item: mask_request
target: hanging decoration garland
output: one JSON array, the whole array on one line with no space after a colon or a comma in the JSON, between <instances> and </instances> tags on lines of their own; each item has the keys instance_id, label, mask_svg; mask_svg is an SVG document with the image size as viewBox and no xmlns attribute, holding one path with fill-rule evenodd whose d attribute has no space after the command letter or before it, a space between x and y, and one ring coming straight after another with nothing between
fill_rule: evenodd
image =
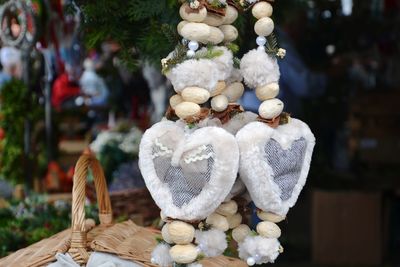
<instances>
[{"instance_id":1,"label":"hanging decoration garland","mask_svg":"<svg viewBox=\"0 0 400 267\"><path fill-rule=\"evenodd\" d=\"M0 38L4 45L9 46L15 47L26 48L31 47L35 43L37 32L37 28L36 21L35 17L36 15L33 9L32 2L30 1L11 0L2 5L0 12L0 22L2 28L0 32Z\"/></svg>"},{"instance_id":2,"label":"hanging decoration garland","mask_svg":"<svg viewBox=\"0 0 400 267\"><path fill-rule=\"evenodd\" d=\"M183 20L177 26L178 34L183 38L174 51L161 61L164 73L171 82L176 93L171 99L166 121L159 122L144 134L140 147L139 164L147 186L155 201L161 209L161 216L165 223L162 232L162 239L152 254L152 262L160 266L199 266L198 261L203 257L213 257L223 254L228 247L227 234L238 244L239 257L250 265L274 262L283 249L278 240L282 232L277 224L285 219L289 209L294 206L307 178L315 139L307 125L283 112L284 104L278 98L280 73L277 61L285 56L286 51L280 48L274 34L273 9L270 1L258 1L188 0L182 2L179 13ZM232 24L237 18L240 10L250 9L257 20L254 29L258 36L256 40L258 48L250 51L239 61L234 56L238 31ZM253 232L243 221L242 211L237 201L238 196L247 203L253 200L258 209L258 216L262 221ZM255 89L257 97L262 101L258 114L247 112L237 102L244 93L243 81L250 89Z\"/></svg>"}]
</instances>

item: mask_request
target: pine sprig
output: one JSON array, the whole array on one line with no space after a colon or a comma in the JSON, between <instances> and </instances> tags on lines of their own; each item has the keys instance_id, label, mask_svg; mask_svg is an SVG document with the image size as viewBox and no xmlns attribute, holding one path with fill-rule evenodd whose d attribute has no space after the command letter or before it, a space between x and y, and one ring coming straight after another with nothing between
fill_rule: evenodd
<instances>
[{"instance_id":1,"label":"pine sprig","mask_svg":"<svg viewBox=\"0 0 400 267\"><path fill-rule=\"evenodd\" d=\"M274 32L267 37L266 53L270 55L275 57L277 54L279 50L279 46L278 41Z\"/></svg>"}]
</instances>

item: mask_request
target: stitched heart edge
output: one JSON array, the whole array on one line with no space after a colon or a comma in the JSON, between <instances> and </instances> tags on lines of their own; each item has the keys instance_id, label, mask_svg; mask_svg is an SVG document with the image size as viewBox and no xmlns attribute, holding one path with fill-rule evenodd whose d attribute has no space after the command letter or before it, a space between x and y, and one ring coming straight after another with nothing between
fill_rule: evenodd
<instances>
[{"instance_id":1,"label":"stitched heart edge","mask_svg":"<svg viewBox=\"0 0 400 267\"><path fill-rule=\"evenodd\" d=\"M165 121L156 124L146 131L141 141L139 155L139 166L147 187L154 200L166 216L175 219L190 221L195 220L201 220L205 218L215 211L217 207L221 204L229 193L236 179L239 166L239 149L235 137L223 129L215 127L206 127L197 130L185 137L185 133L183 128L178 126L173 122ZM152 156L152 149L154 144L154 140L164 134L169 131L181 137L183 142L185 142L185 152L197 148L198 146L211 144L216 155L211 177L209 182L203 189L201 193L187 204L179 208L174 205L172 200L172 196L169 189L158 177L156 173Z\"/></svg>"}]
</instances>

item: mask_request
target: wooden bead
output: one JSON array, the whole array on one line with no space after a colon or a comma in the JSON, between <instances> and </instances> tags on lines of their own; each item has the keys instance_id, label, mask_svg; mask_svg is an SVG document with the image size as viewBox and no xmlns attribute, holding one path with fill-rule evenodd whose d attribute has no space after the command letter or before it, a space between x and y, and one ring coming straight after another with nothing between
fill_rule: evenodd
<instances>
[{"instance_id":1,"label":"wooden bead","mask_svg":"<svg viewBox=\"0 0 400 267\"><path fill-rule=\"evenodd\" d=\"M181 264L188 264L193 262L197 259L198 255L198 252L196 248L193 244L189 244L187 245L176 245L170 249L170 255L174 262Z\"/></svg>"},{"instance_id":2,"label":"wooden bead","mask_svg":"<svg viewBox=\"0 0 400 267\"><path fill-rule=\"evenodd\" d=\"M224 18L223 16L215 15L217 14L208 13L206 17L203 21L203 23L207 24L207 25L216 27L220 26L224 24Z\"/></svg>"},{"instance_id":3,"label":"wooden bead","mask_svg":"<svg viewBox=\"0 0 400 267\"><path fill-rule=\"evenodd\" d=\"M267 119L273 119L279 116L282 112L284 108L284 105L282 101L276 98L274 99L267 100L262 103L259 108L259 114L262 118Z\"/></svg>"},{"instance_id":4,"label":"wooden bead","mask_svg":"<svg viewBox=\"0 0 400 267\"><path fill-rule=\"evenodd\" d=\"M278 83L272 83L267 85L259 87L256 88L256 95L259 100L264 101L275 98L277 96L278 96L280 88Z\"/></svg>"},{"instance_id":5,"label":"wooden bead","mask_svg":"<svg viewBox=\"0 0 400 267\"><path fill-rule=\"evenodd\" d=\"M279 238L281 235L281 229L274 223L265 221L260 223L257 226L257 232L262 236L268 238Z\"/></svg>"},{"instance_id":6,"label":"wooden bead","mask_svg":"<svg viewBox=\"0 0 400 267\"><path fill-rule=\"evenodd\" d=\"M260 19L266 17L271 17L273 12L273 8L271 4L267 2L263 1L254 5L252 9L252 13L255 18Z\"/></svg>"},{"instance_id":7,"label":"wooden bead","mask_svg":"<svg viewBox=\"0 0 400 267\"><path fill-rule=\"evenodd\" d=\"M203 43L216 45L222 43L224 39L224 34L220 29L216 27L210 26L210 34L208 37L206 42L203 42Z\"/></svg>"},{"instance_id":8,"label":"wooden bead","mask_svg":"<svg viewBox=\"0 0 400 267\"><path fill-rule=\"evenodd\" d=\"M234 23L238 17L238 10L235 8L229 5L226 9L226 13L224 17L223 22L224 25L228 25Z\"/></svg>"},{"instance_id":9,"label":"wooden bead","mask_svg":"<svg viewBox=\"0 0 400 267\"><path fill-rule=\"evenodd\" d=\"M182 19L183 19L190 22L200 22L204 21L207 16L208 11L204 7L198 10L195 11L197 12L187 12L187 9L190 8L188 3L184 3L180 8L179 12Z\"/></svg>"},{"instance_id":10,"label":"wooden bead","mask_svg":"<svg viewBox=\"0 0 400 267\"><path fill-rule=\"evenodd\" d=\"M228 98L226 96L222 95L220 95L213 97L213 99L211 101L211 106L213 110L217 112L220 112L225 111L229 104Z\"/></svg>"},{"instance_id":11,"label":"wooden bead","mask_svg":"<svg viewBox=\"0 0 400 267\"><path fill-rule=\"evenodd\" d=\"M176 244L183 245L188 244L192 242L194 238L195 230L193 226L189 224L179 221L175 221L168 224L168 228L169 238L172 242Z\"/></svg>"},{"instance_id":12,"label":"wooden bead","mask_svg":"<svg viewBox=\"0 0 400 267\"><path fill-rule=\"evenodd\" d=\"M225 90L221 93L227 97L230 103L234 103L235 102L241 98L244 92L244 85L238 81L227 86Z\"/></svg>"},{"instance_id":13,"label":"wooden bead","mask_svg":"<svg viewBox=\"0 0 400 267\"><path fill-rule=\"evenodd\" d=\"M257 215L261 220L266 221L272 222L274 223L278 223L284 221L286 218L269 212L259 211L258 210Z\"/></svg>"},{"instance_id":14,"label":"wooden bead","mask_svg":"<svg viewBox=\"0 0 400 267\"><path fill-rule=\"evenodd\" d=\"M229 225L229 229L233 229L237 227L242 223L242 219L243 219L241 214L239 213L237 213L231 216L228 216L227 218Z\"/></svg>"},{"instance_id":15,"label":"wooden bead","mask_svg":"<svg viewBox=\"0 0 400 267\"><path fill-rule=\"evenodd\" d=\"M232 233L232 237L235 241L239 243L243 242L246 237L250 235L251 231L251 230L248 225L242 224L234 229L233 229Z\"/></svg>"},{"instance_id":16,"label":"wooden bead","mask_svg":"<svg viewBox=\"0 0 400 267\"><path fill-rule=\"evenodd\" d=\"M216 86L214 90L211 93L211 97L213 97L219 95L225 90L226 86L226 85L225 81L219 81Z\"/></svg>"},{"instance_id":17,"label":"wooden bead","mask_svg":"<svg viewBox=\"0 0 400 267\"><path fill-rule=\"evenodd\" d=\"M178 34L182 36L182 32L181 34L182 29L185 25L189 23L190 22L185 21L181 21L177 26L177 30Z\"/></svg>"},{"instance_id":18,"label":"wooden bead","mask_svg":"<svg viewBox=\"0 0 400 267\"><path fill-rule=\"evenodd\" d=\"M173 244L174 243L171 238L169 233L169 229L168 229L169 224L165 224L162 229L161 232L162 237L164 241L170 244Z\"/></svg>"},{"instance_id":19,"label":"wooden bead","mask_svg":"<svg viewBox=\"0 0 400 267\"><path fill-rule=\"evenodd\" d=\"M170 99L169 101L170 105L173 109L179 104L183 102L184 102L182 96L177 94L175 95L173 95Z\"/></svg>"},{"instance_id":20,"label":"wooden bead","mask_svg":"<svg viewBox=\"0 0 400 267\"><path fill-rule=\"evenodd\" d=\"M181 32L181 36L188 40L202 42L204 42L204 40L208 40L210 33L211 33L210 26L204 23L197 23L189 22L182 27Z\"/></svg>"},{"instance_id":21,"label":"wooden bead","mask_svg":"<svg viewBox=\"0 0 400 267\"><path fill-rule=\"evenodd\" d=\"M207 217L206 222L206 223L211 225L213 228L218 229L224 232L228 230L229 230L229 224L226 217L216 213L214 213Z\"/></svg>"},{"instance_id":22,"label":"wooden bead","mask_svg":"<svg viewBox=\"0 0 400 267\"><path fill-rule=\"evenodd\" d=\"M207 102L210 97L210 94L208 90L202 88L196 87L187 87L189 88L185 88L182 92L182 98L184 101L191 102L198 104L202 104L206 102Z\"/></svg>"},{"instance_id":23,"label":"wooden bead","mask_svg":"<svg viewBox=\"0 0 400 267\"><path fill-rule=\"evenodd\" d=\"M238 31L234 26L230 25L223 25L219 27L223 34L224 34L224 38L223 41L228 43L231 42L235 41L238 37Z\"/></svg>"},{"instance_id":24,"label":"wooden bead","mask_svg":"<svg viewBox=\"0 0 400 267\"><path fill-rule=\"evenodd\" d=\"M231 216L237 213L238 209L238 206L236 202L232 200L230 200L230 201L222 203L217 209L216 212L224 216Z\"/></svg>"},{"instance_id":25,"label":"wooden bead","mask_svg":"<svg viewBox=\"0 0 400 267\"><path fill-rule=\"evenodd\" d=\"M268 36L273 32L274 28L274 23L272 19L268 17L264 17L266 18L261 18L261 19L257 21L254 27L256 33L260 36Z\"/></svg>"},{"instance_id":26,"label":"wooden bead","mask_svg":"<svg viewBox=\"0 0 400 267\"><path fill-rule=\"evenodd\" d=\"M183 102L174 107L176 115L180 118L183 119L184 119L189 117L198 115L201 111L201 107L198 104L190 102Z\"/></svg>"}]
</instances>

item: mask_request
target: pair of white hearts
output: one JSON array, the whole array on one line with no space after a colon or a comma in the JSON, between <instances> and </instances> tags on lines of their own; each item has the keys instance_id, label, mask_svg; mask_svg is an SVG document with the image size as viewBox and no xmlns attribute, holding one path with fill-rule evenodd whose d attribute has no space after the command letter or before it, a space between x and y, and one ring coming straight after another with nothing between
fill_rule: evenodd
<instances>
[{"instance_id":1,"label":"pair of white hearts","mask_svg":"<svg viewBox=\"0 0 400 267\"><path fill-rule=\"evenodd\" d=\"M252 198L258 208L284 216L295 203L305 183L309 170L315 139L308 126L299 120L292 119L290 123L274 129L261 122L253 122L246 125L237 133L236 137L221 128L215 127L206 127L193 130L170 121L164 121L156 124L145 133L142 139L139 156L139 165L147 186L154 200L166 216L175 219L190 221L202 220L215 211L228 195L237 177L238 171Z\"/></svg>"}]
</instances>

